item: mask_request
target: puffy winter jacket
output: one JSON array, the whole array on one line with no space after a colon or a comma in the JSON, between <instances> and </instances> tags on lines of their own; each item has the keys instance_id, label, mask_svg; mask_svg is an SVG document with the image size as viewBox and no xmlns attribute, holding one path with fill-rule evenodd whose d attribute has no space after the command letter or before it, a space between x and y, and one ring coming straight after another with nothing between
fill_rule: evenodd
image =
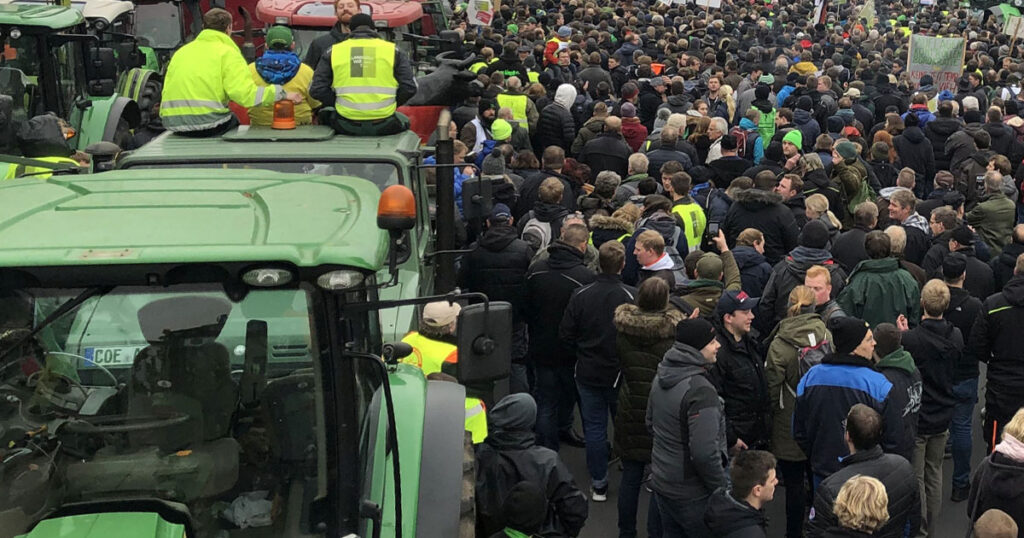
<instances>
[{"instance_id":1,"label":"puffy winter jacket","mask_svg":"<svg viewBox=\"0 0 1024 538\"><path fill-rule=\"evenodd\" d=\"M754 189L748 189L739 192L721 224L721 228L730 246L734 245L737 237L745 228L755 228L761 230L765 239L765 257L770 264L776 263L797 245L798 231L791 211L783 205L780 194Z\"/></svg>"},{"instance_id":2,"label":"puffy winter jacket","mask_svg":"<svg viewBox=\"0 0 1024 538\"><path fill-rule=\"evenodd\" d=\"M928 140L920 127L908 127L903 133L895 137L893 142L900 161L903 166L912 168L918 175L920 182L926 185L930 183L936 172L935 154L933 150L932 143Z\"/></svg>"},{"instance_id":3,"label":"puffy winter jacket","mask_svg":"<svg viewBox=\"0 0 1024 538\"><path fill-rule=\"evenodd\" d=\"M848 315L866 320L872 328L883 322L894 323L900 314L905 315L912 326L920 319L920 293L917 283L909 273L901 268L897 258L888 258L864 260L858 264L849 278L847 285L838 295L838 303Z\"/></svg>"},{"instance_id":4,"label":"puffy winter jacket","mask_svg":"<svg viewBox=\"0 0 1024 538\"><path fill-rule=\"evenodd\" d=\"M673 345L676 325L685 317L682 312L670 306L663 311L647 312L632 304L618 306L615 312L616 346L621 366L621 378L618 395L618 408L614 418L614 451L624 459L650 463L652 438L645 421L651 386L663 356Z\"/></svg>"},{"instance_id":5,"label":"puffy winter jacket","mask_svg":"<svg viewBox=\"0 0 1024 538\"><path fill-rule=\"evenodd\" d=\"M988 510L994 508L1004 511L1018 524L1018 538L1024 536L1024 501L1024 488L1020 488L1024 480L1024 461L1016 460L1001 452L997 448L995 452L984 459L972 476L970 493L967 503L968 516L975 521Z\"/></svg>"},{"instance_id":6,"label":"puffy winter jacket","mask_svg":"<svg viewBox=\"0 0 1024 538\"><path fill-rule=\"evenodd\" d=\"M569 153L577 133L571 109L576 96L575 90L571 85L563 84L558 89L553 103L542 110L538 121L537 134L538 147L543 148L554 145L560 147Z\"/></svg>"},{"instance_id":7,"label":"puffy winter jacket","mask_svg":"<svg viewBox=\"0 0 1024 538\"><path fill-rule=\"evenodd\" d=\"M957 118L949 118L939 117L934 120L930 121L923 129L926 136L932 145L936 170L950 170L950 160L945 151L945 142L950 136L964 127L963 122Z\"/></svg>"},{"instance_id":8,"label":"puffy winter jacket","mask_svg":"<svg viewBox=\"0 0 1024 538\"><path fill-rule=\"evenodd\" d=\"M855 453L844 458L840 469L823 481L815 490L815 497L811 514L806 530L808 538L815 538L826 536L825 531L838 523L833 507L842 485L855 475L869 476L878 479L885 486L888 497L889 521L871 536L886 538L902 538L909 522L909 536L916 536L921 523L920 497L916 475L910 462L898 455L884 453L878 445L873 448Z\"/></svg>"},{"instance_id":9,"label":"puffy winter jacket","mask_svg":"<svg viewBox=\"0 0 1024 538\"><path fill-rule=\"evenodd\" d=\"M724 402L727 428L727 445L732 447L739 438L751 449L767 449L770 435L770 420L769 405L764 368L764 359L750 334L746 335L739 343L725 329L716 316L715 323L718 341L721 345L716 356L716 362L710 369L710 378L717 388Z\"/></svg>"},{"instance_id":10,"label":"puffy winter jacket","mask_svg":"<svg viewBox=\"0 0 1024 538\"><path fill-rule=\"evenodd\" d=\"M756 509L743 500L737 500L727 489L721 489L713 494L709 500L704 517L705 524L716 538L766 538L767 518L763 509Z\"/></svg>"},{"instance_id":11,"label":"puffy winter jacket","mask_svg":"<svg viewBox=\"0 0 1024 538\"><path fill-rule=\"evenodd\" d=\"M458 279L460 287L468 291L485 293L491 301L508 301L512 306L515 319L520 320L525 312L525 286L526 276L532 257L530 246L518 237L517 229L507 224L499 224L491 227L482 235L475 246L464 258L461 265Z\"/></svg>"}]
</instances>

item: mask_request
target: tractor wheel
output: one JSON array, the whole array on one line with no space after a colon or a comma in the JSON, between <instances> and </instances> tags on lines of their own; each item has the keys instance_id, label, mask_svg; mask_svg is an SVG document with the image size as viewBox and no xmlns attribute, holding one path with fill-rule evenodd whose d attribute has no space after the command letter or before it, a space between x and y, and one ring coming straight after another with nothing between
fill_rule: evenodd
<instances>
[{"instance_id":1,"label":"tractor wheel","mask_svg":"<svg viewBox=\"0 0 1024 538\"><path fill-rule=\"evenodd\" d=\"M466 431L464 441L463 464L463 475L461 493L461 507L459 531L459 538L473 538L475 534L475 497L476 463L471 433Z\"/></svg>"},{"instance_id":2,"label":"tractor wheel","mask_svg":"<svg viewBox=\"0 0 1024 538\"><path fill-rule=\"evenodd\" d=\"M113 138L110 142L112 142L122 148L129 148L133 136L129 125L128 121L121 117L118 121L117 127L114 133Z\"/></svg>"},{"instance_id":3,"label":"tractor wheel","mask_svg":"<svg viewBox=\"0 0 1024 538\"><path fill-rule=\"evenodd\" d=\"M154 80L152 76L146 83L139 95L137 103L141 115L140 127L144 127L148 125L152 119L151 114L153 106L161 101L162 85L159 80Z\"/></svg>"}]
</instances>

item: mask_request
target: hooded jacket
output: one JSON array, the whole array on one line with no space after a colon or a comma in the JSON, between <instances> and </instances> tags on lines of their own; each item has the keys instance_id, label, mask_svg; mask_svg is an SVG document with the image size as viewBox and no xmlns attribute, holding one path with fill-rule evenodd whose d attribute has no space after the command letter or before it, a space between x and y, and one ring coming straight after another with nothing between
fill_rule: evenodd
<instances>
[{"instance_id":1,"label":"hooded jacket","mask_svg":"<svg viewBox=\"0 0 1024 538\"><path fill-rule=\"evenodd\" d=\"M633 224L622 218L617 218L605 215L595 214L590 218L591 234L591 243L595 248L599 248L604 242L612 240L621 241L624 245L632 235L634 227Z\"/></svg>"},{"instance_id":2,"label":"hooded jacket","mask_svg":"<svg viewBox=\"0 0 1024 538\"><path fill-rule=\"evenodd\" d=\"M945 141L952 135L964 127L963 122L957 118L938 117L930 122L923 129L926 136L932 145L936 170L950 170L950 160L945 150Z\"/></svg>"},{"instance_id":3,"label":"hooded jacket","mask_svg":"<svg viewBox=\"0 0 1024 538\"><path fill-rule=\"evenodd\" d=\"M526 242L518 238L517 230L509 224L498 224L490 227L480 238L472 249L464 258L461 265L458 279L460 287L467 290L486 294L491 301L507 301L513 306L513 314L516 320L523 318L525 306L525 287L526 275L532 259L531 249Z\"/></svg>"},{"instance_id":4,"label":"hooded jacket","mask_svg":"<svg viewBox=\"0 0 1024 538\"><path fill-rule=\"evenodd\" d=\"M870 259L860 262L849 277L846 287L839 293L837 301L844 311L850 316L865 320L872 327L884 322L892 323L901 314L905 315L913 326L920 317L920 291L916 282L909 272L901 269L898 259L891 257L879 259Z\"/></svg>"},{"instance_id":5,"label":"hooded jacket","mask_svg":"<svg viewBox=\"0 0 1024 538\"><path fill-rule=\"evenodd\" d=\"M885 486L888 498L889 521L870 536L885 538L902 538L909 522L909 536L915 536L920 528L921 520L920 498L917 478L910 462L898 455L885 453L877 446L861 451L843 458L840 469L824 480L815 490L813 507L806 531L808 538L816 538L829 535L826 530L839 524L833 510L834 504L842 485L855 475L869 476L877 479Z\"/></svg>"},{"instance_id":6,"label":"hooded jacket","mask_svg":"<svg viewBox=\"0 0 1024 538\"><path fill-rule=\"evenodd\" d=\"M967 502L968 515L974 522L989 509L995 508L1005 511L1018 524L1024 520L1024 488L1019 487L1024 481L1024 461L1016 460L1001 452L997 448L995 452L984 459L972 476L970 492Z\"/></svg>"},{"instance_id":7,"label":"hooded jacket","mask_svg":"<svg viewBox=\"0 0 1024 538\"><path fill-rule=\"evenodd\" d=\"M771 444L773 454L782 461L803 461L807 459L804 453L792 437L792 420L795 407L797 387L801 378L799 361L801 349L818 345L826 341L831 341L831 337L821 317L814 313L805 313L792 317L788 317L779 322L767 339L770 343L767 354L765 369L766 384L772 412Z\"/></svg>"},{"instance_id":8,"label":"hooded jacket","mask_svg":"<svg viewBox=\"0 0 1024 538\"><path fill-rule=\"evenodd\" d=\"M536 365L551 366L575 363L575 357L559 337L559 326L572 294L577 289L594 281L596 274L583 265L583 252L560 240L554 240L548 248L549 257L531 265L527 273L526 286L526 317L529 327L529 354Z\"/></svg>"},{"instance_id":9,"label":"hooded jacket","mask_svg":"<svg viewBox=\"0 0 1024 538\"><path fill-rule=\"evenodd\" d=\"M735 499L729 491L724 488L715 492L709 500L704 517L705 524L716 538L766 538L767 517L763 509L756 509L745 501Z\"/></svg>"},{"instance_id":10,"label":"hooded jacket","mask_svg":"<svg viewBox=\"0 0 1024 538\"><path fill-rule=\"evenodd\" d=\"M970 379L976 379L979 374L977 357L973 356L966 347L970 340L970 336L975 323L982 313L982 303L978 298L974 297L964 288L949 286L951 298L949 305L943 317L950 322L961 331L965 347L959 362L955 364L954 384Z\"/></svg>"},{"instance_id":11,"label":"hooded jacket","mask_svg":"<svg viewBox=\"0 0 1024 538\"><path fill-rule=\"evenodd\" d=\"M810 151L814 148L815 141L821 133L820 126L809 111L797 108L793 111L794 117L793 121L797 128L802 133L803 148L801 149L805 152Z\"/></svg>"},{"instance_id":12,"label":"hooded jacket","mask_svg":"<svg viewBox=\"0 0 1024 538\"><path fill-rule=\"evenodd\" d=\"M1010 127L1002 123L985 123L980 127L990 135L990 149L999 155L1011 156L1013 145L1015 141L1015 133Z\"/></svg>"},{"instance_id":13,"label":"hooded jacket","mask_svg":"<svg viewBox=\"0 0 1024 538\"><path fill-rule=\"evenodd\" d=\"M903 431L896 448L892 452L903 457L909 461L913 461L915 446L915 441L918 431L918 417L921 409L922 385L921 374L918 370L913 356L902 346L879 360L876 366L893 385L891 396L894 405L901 410Z\"/></svg>"},{"instance_id":14,"label":"hooded jacket","mask_svg":"<svg viewBox=\"0 0 1024 538\"><path fill-rule=\"evenodd\" d=\"M737 291L742 290L742 283L740 274L731 250L720 255L723 263L723 281L698 278L690 281L680 290L683 300L692 307L699 309L702 316L711 316L724 290Z\"/></svg>"},{"instance_id":15,"label":"hooded jacket","mask_svg":"<svg viewBox=\"0 0 1024 538\"><path fill-rule=\"evenodd\" d=\"M767 262L762 254L752 247L748 246L738 246L731 250L741 274L742 290L752 297L761 297L772 272L772 267Z\"/></svg>"},{"instance_id":16,"label":"hooded jacket","mask_svg":"<svg viewBox=\"0 0 1024 538\"><path fill-rule=\"evenodd\" d=\"M805 454L809 455L812 471L818 476L829 476L840 469L839 460L849 452L844 440L843 419L854 404L862 403L872 408L882 416L884 430L881 445L886 452L894 453L903 431L901 409L894 403L890 395L893 385L865 358L850 354L830 354L825 357L820 364L811 368L801 379L797 388L796 403L793 421L793 436Z\"/></svg>"},{"instance_id":17,"label":"hooded jacket","mask_svg":"<svg viewBox=\"0 0 1024 538\"><path fill-rule=\"evenodd\" d=\"M757 316L762 319L757 325L766 331L771 329L775 323L785 317L790 292L798 285L803 285L807 270L816 265L822 265L830 271L832 287L832 297L837 296L844 288L847 275L834 259L829 251L800 246L793 249L786 258L775 265L758 305L759 309Z\"/></svg>"},{"instance_id":18,"label":"hooded jacket","mask_svg":"<svg viewBox=\"0 0 1024 538\"><path fill-rule=\"evenodd\" d=\"M1020 254L1024 254L1024 244L1020 243L1012 242L1006 245L999 256L994 256L990 262L990 266L993 272L994 289L1002 289L1007 282L1014 276L1014 270L1016 259Z\"/></svg>"},{"instance_id":19,"label":"hooded jacket","mask_svg":"<svg viewBox=\"0 0 1024 538\"><path fill-rule=\"evenodd\" d=\"M684 231L678 226L674 214L658 209L638 220L632 237L625 242L626 252L625 266L622 272L623 280L629 285L638 285L641 280L641 266L635 255L635 245L636 239L643 231L650 230L657 231L664 239L666 246L672 246L681 258L688 253ZM673 265L668 261L671 257L667 256L660 261L664 265L656 269L672 270ZM674 278L668 283L672 286L678 285ZM665 253L669 253L668 248Z\"/></svg>"},{"instance_id":20,"label":"hooded jacket","mask_svg":"<svg viewBox=\"0 0 1024 538\"><path fill-rule=\"evenodd\" d=\"M571 154L578 155L582 152L584 146L588 142L604 131L605 122L605 118L597 117L592 117L585 122L582 127L580 127L571 147Z\"/></svg>"},{"instance_id":21,"label":"hooded jacket","mask_svg":"<svg viewBox=\"0 0 1024 538\"><path fill-rule=\"evenodd\" d=\"M554 145L562 148L568 153L576 136L576 129L571 110L577 95L576 89L570 84L561 84L556 91L553 104L544 107L541 111L537 129L538 147L543 148Z\"/></svg>"},{"instance_id":22,"label":"hooded jacket","mask_svg":"<svg viewBox=\"0 0 1024 538\"><path fill-rule=\"evenodd\" d=\"M1000 292L989 297L983 301L982 313L971 332L970 353L979 360L988 364L987 375L987 399L996 399L1001 395L1013 402L1019 402L1024 391L1024 349L1020 344L1020 328L1024 326L1024 276L1015 276L1008 281ZM1019 407L1015 403L1013 409Z\"/></svg>"},{"instance_id":23,"label":"hooded jacket","mask_svg":"<svg viewBox=\"0 0 1024 538\"><path fill-rule=\"evenodd\" d=\"M798 231L792 212L782 204L781 196L776 193L754 189L748 189L739 192L721 224L721 228L731 247L740 233L747 228L755 228L761 230L765 239L765 257L769 263L774 264L783 258L785 254L797 246Z\"/></svg>"},{"instance_id":24,"label":"hooded jacket","mask_svg":"<svg viewBox=\"0 0 1024 538\"><path fill-rule=\"evenodd\" d=\"M952 323L944 319L923 319L919 325L904 334L902 339L903 347L911 354L921 375L923 386L920 415L918 421L918 433L922 435L933 435L948 431L957 399L953 392L956 365L960 363L964 345L962 334Z\"/></svg>"},{"instance_id":25,"label":"hooded jacket","mask_svg":"<svg viewBox=\"0 0 1024 538\"><path fill-rule=\"evenodd\" d=\"M540 486L545 492L548 503L547 516L539 536L576 536L582 528L588 515L588 500L575 484L572 474L562 462L555 451L535 444L536 403L530 395L522 393L506 396L488 411L489 434L485 442L476 446L477 473L476 484L477 536L490 536L506 527L502 508L506 494L519 482L527 481Z\"/></svg>"},{"instance_id":26,"label":"hooded jacket","mask_svg":"<svg viewBox=\"0 0 1024 538\"><path fill-rule=\"evenodd\" d=\"M903 166L911 168L921 175L924 181L930 181L936 173L935 153L931 144L920 127L908 127L902 133L894 138L893 143Z\"/></svg>"},{"instance_id":27,"label":"hooded jacket","mask_svg":"<svg viewBox=\"0 0 1024 538\"><path fill-rule=\"evenodd\" d=\"M677 341L663 357L652 385L647 408L646 423L653 436L651 472L651 487L655 492L676 502L702 501L728 484L727 468L726 426L723 406L714 386L707 377L708 362L698 350Z\"/></svg>"},{"instance_id":28,"label":"hooded jacket","mask_svg":"<svg viewBox=\"0 0 1024 538\"><path fill-rule=\"evenodd\" d=\"M622 283L619 275L599 274L593 282L576 290L569 301L559 327L559 337L576 354L576 378L579 383L597 387L616 387L619 379L620 364L617 352L613 318L616 308L621 305L631 303L635 300L636 290Z\"/></svg>"},{"instance_id":29,"label":"hooded jacket","mask_svg":"<svg viewBox=\"0 0 1024 538\"><path fill-rule=\"evenodd\" d=\"M626 460L648 462L651 458L652 436L646 425L646 414L653 381L663 356L673 345L676 325L686 317L681 311L670 306L661 311L647 312L632 304L623 304L616 309L614 317L616 332L616 347L621 367L621 378L618 395L618 408L614 418L614 451Z\"/></svg>"},{"instance_id":30,"label":"hooded jacket","mask_svg":"<svg viewBox=\"0 0 1024 538\"><path fill-rule=\"evenodd\" d=\"M841 197L845 202L844 211L846 219L842 221L847 224L852 223L852 216L857 205L872 198L873 194L868 183L868 171L865 165L859 160L850 161L840 160L833 162L832 179L842 191Z\"/></svg>"},{"instance_id":31,"label":"hooded jacket","mask_svg":"<svg viewBox=\"0 0 1024 538\"><path fill-rule=\"evenodd\" d=\"M1011 241L1013 229L1016 221L1016 204L1000 191L992 194L985 195L977 205L965 215L965 219L969 225L973 226L977 232L990 248L993 257L998 256L1006 245Z\"/></svg>"},{"instance_id":32,"label":"hooded jacket","mask_svg":"<svg viewBox=\"0 0 1024 538\"><path fill-rule=\"evenodd\" d=\"M765 381L764 360L754 341L753 335L747 334L738 342L725 328L721 320L716 316L714 320L718 340L721 345L716 356L716 363L709 369L710 378L717 388L724 402L727 428L726 435L727 445L731 447L741 438L750 449L763 449L768 447L770 428L769 400Z\"/></svg>"}]
</instances>

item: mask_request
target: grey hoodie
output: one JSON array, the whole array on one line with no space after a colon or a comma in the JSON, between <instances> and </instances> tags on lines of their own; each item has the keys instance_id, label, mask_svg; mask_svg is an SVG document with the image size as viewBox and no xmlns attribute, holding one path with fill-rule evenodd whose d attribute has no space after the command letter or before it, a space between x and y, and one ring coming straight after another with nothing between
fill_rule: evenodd
<instances>
[{"instance_id":1,"label":"grey hoodie","mask_svg":"<svg viewBox=\"0 0 1024 538\"><path fill-rule=\"evenodd\" d=\"M653 436L652 461L652 488L659 494L679 502L703 499L719 488L727 487L729 481L725 470L728 463L724 406L713 385L706 375L709 364L699 351L688 345L676 342L663 358L652 386L647 410L646 423Z\"/></svg>"}]
</instances>

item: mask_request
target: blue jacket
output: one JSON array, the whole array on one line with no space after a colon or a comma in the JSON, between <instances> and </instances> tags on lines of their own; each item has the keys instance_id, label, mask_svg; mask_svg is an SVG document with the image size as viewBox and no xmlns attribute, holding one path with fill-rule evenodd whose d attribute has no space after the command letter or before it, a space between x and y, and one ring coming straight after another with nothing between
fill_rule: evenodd
<instances>
[{"instance_id":1,"label":"blue jacket","mask_svg":"<svg viewBox=\"0 0 1024 538\"><path fill-rule=\"evenodd\" d=\"M466 175L461 167L453 167L454 177L455 201L461 217L463 210L462 185L464 181L470 177ZM436 157L432 155L424 158L424 164L428 165L432 165L436 164ZM488 140L489 143L494 141Z\"/></svg>"},{"instance_id":2,"label":"blue jacket","mask_svg":"<svg viewBox=\"0 0 1024 538\"><path fill-rule=\"evenodd\" d=\"M755 138L753 148L753 155L746 156L746 158L751 159L754 163L756 165L760 164L764 156L764 145L763 140L759 135L757 131L757 125L752 121L744 117L739 121L739 127L749 133L747 135L748 139L753 136Z\"/></svg>"},{"instance_id":3,"label":"blue jacket","mask_svg":"<svg viewBox=\"0 0 1024 538\"><path fill-rule=\"evenodd\" d=\"M784 105L785 101L789 96L795 89L795 86L787 84L780 89L776 96L776 108L781 109Z\"/></svg>"},{"instance_id":4,"label":"blue jacket","mask_svg":"<svg viewBox=\"0 0 1024 538\"><path fill-rule=\"evenodd\" d=\"M862 403L876 410L883 418L884 430L881 445L885 453L896 453L903 430L901 409L891 401L890 395L893 385L870 361L858 356L846 354L830 354L805 374L798 385L796 403L792 426L794 439L809 458L814 475L828 476L840 469L840 460L849 454L844 438L844 422L850 408L855 404Z\"/></svg>"}]
</instances>

